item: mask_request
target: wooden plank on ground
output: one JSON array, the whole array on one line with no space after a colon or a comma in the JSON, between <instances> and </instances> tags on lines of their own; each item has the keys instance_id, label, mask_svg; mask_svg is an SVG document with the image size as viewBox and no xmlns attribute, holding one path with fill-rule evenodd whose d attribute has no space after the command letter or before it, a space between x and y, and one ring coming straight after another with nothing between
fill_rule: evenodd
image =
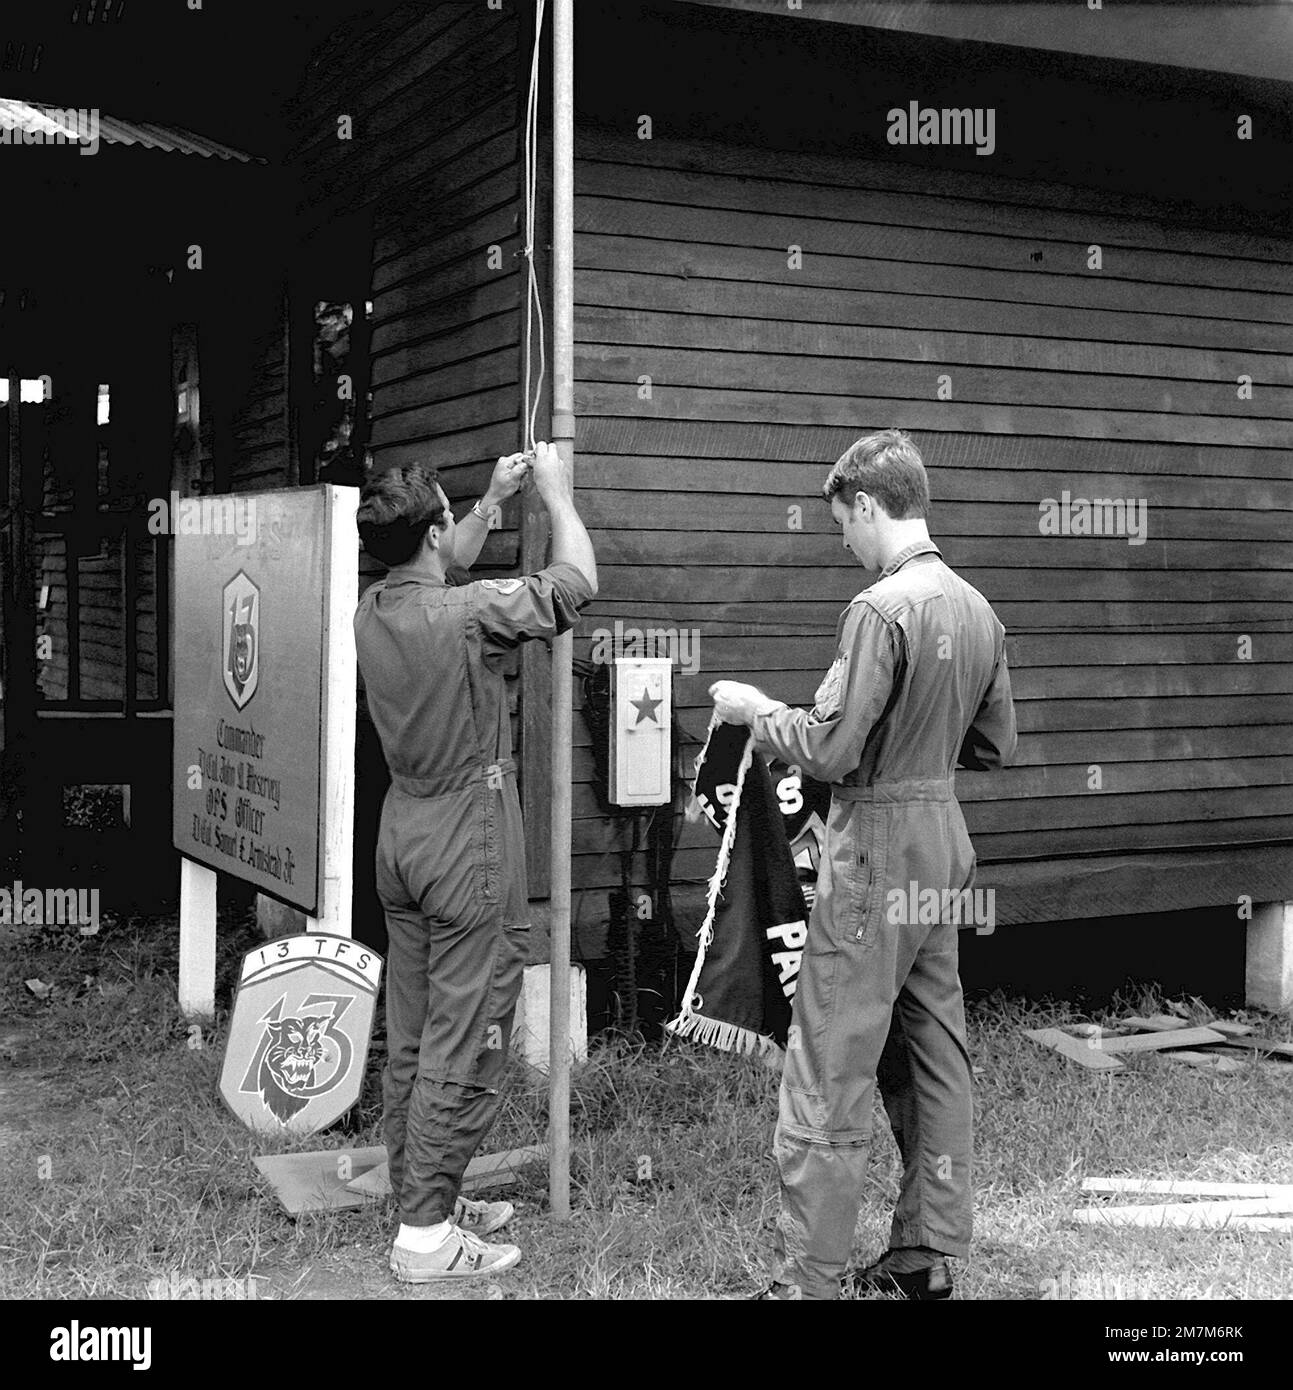
<instances>
[{"instance_id":1,"label":"wooden plank on ground","mask_svg":"<svg viewBox=\"0 0 1293 1390\"><path fill-rule=\"evenodd\" d=\"M1212 1020L1206 1025L1230 1037L1242 1037L1252 1034L1255 1030L1253 1025L1227 1020Z\"/></svg>"},{"instance_id":2,"label":"wooden plank on ground","mask_svg":"<svg viewBox=\"0 0 1293 1390\"><path fill-rule=\"evenodd\" d=\"M465 1193L509 1182L524 1166L547 1161L547 1146L541 1144L474 1157L465 1171L462 1187ZM388 1161L381 1161L345 1185L348 1191L366 1197L384 1197L391 1192ZM373 1151L385 1156L384 1146Z\"/></svg>"},{"instance_id":3,"label":"wooden plank on ground","mask_svg":"<svg viewBox=\"0 0 1293 1390\"><path fill-rule=\"evenodd\" d=\"M1165 1030L1100 1041L1100 1050L1108 1052L1135 1053L1173 1048L1183 1048L1224 1041L1223 1035L1208 1028L1199 1027L1176 1030Z\"/></svg>"},{"instance_id":4,"label":"wooden plank on ground","mask_svg":"<svg viewBox=\"0 0 1293 1390\"><path fill-rule=\"evenodd\" d=\"M1100 1044L1105 1052L1157 1052L1164 1048L1179 1047L1200 1047L1207 1042L1225 1042L1221 1033L1215 1033L1210 1029L1161 1029L1152 1033L1133 1033L1131 1037L1112 1038Z\"/></svg>"},{"instance_id":5,"label":"wooden plank on ground","mask_svg":"<svg viewBox=\"0 0 1293 1390\"><path fill-rule=\"evenodd\" d=\"M1175 1179L1151 1179L1128 1177L1088 1177L1083 1179L1081 1189L1088 1192L1120 1192L1221 1198L1282 1199L1293 1200L1293 1184L1260 1183Z\"/></svg>"},{"instance_id":6,"label":"wooden plank on ground","mask_svg":"<svg viewBox=\"0 0 1293 1390\"><path fill-rule=\"evenodd\" d=\"M1285 1042L1273 1039L1257 1038L1246 1036L1227 1036L1223 1038L1223 1045L1229 1048L1243 1049L1293 1058L1293 1043Z\"/></svg>"},{"instance_id":7,"label":"wooden plank on ground","mask_svg":"<svg viewBox=\"0 0 1293 1390\"><path fill-rule=\"evenodd\" d=\"M492 1154L479 1155L471 1160L464 1176L463 1187L468 1191L502 1184L512 1180L524 1167L548 1161L547 1145L539 1144Z\"/></svg>"},{"instance_id":8,"label":"wooden plank on ground","mask_svg":"<svg viewBox=\"0 0 1293 1390\"><path fill-rule=\"evenodd\" d=\"M1107 1056L1102 1048L1074 1038L1054 1028L1025 1030L1025 1036L1060 1053L1069 1059L1088 1069L1108 1072L1124 1070L1124 1064L1115 1058Z\"/></svg>"},{"instance_id":9,"label":"wooden plank on ground","mask_svg":"<svg viewBox=\"0 0 1293 1390\"><path fill-rule=\"evenodd\" d=\"M1215 1053L1185 1049L1164 1054L1169 1060L1184 1063L1195 1067L1210 1069L1218 1072L1229 1073L1245 1070L1248 1064L1241 1060Z\"/></svg>"},{"instance_id":10,"label":"wooden plank on ground","mask_svg":"<svg viewBox=\"0 0 1293 1390\"><path fill-rule=\"evenodd\" d=\"M1185 1029L1188 1025L1188 1021L1171 1015L1157 1014L1146 1017L1132 1016L1120 1021L1123 1026L1147 1032Z\"/></svg>"},{"instance_id":11,"label":"wooden plank on ground","mask_svg":"<svg viewBox=\"0 0 1293 1390\"><path fill-rule=\"evenodd\" d=\"M1223 1227L1240 1217L1281 1215L1293 1209L1293 1198L1256 1198L1121 1206L1098 1206L1076 1209L1072 1219L1079 1224L1150 1228L1165 1227L1212 1229Z\"/></svg>"}]
</instances>

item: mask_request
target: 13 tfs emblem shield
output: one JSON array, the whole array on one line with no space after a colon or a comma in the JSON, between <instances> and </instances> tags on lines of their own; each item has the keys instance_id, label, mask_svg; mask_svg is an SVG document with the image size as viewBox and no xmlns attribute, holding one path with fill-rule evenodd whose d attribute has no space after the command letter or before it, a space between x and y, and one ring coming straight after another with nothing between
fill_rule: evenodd
<instances>
[{"instance_id":1,"label":"13 tfs emblem shield","mask_svg":"<svg viewBox=\"0 0 1293 1390\"><path fill-rule=\"evenodd\" d=\"M244 959L221 1075L220 1091L227 1104L249 1128L261 1132L308 1135L339 1118L359 1099L383 960L377 953L350 938L313 932L276 941L247 953Z\"/></svg>"},{"instance_id":2,"label":"13 tfs emblem shield","mask_svg":"<svg viewBox=\"0 0 1293 1390\"><path fill-rule=\"evenodd\" d=\"M241 711L255 694L258 685L260 645L260 591L254 582L241 570L224 586L222 609L222 669L225 686L236 707Z\"/></svg>"}]
</instances>

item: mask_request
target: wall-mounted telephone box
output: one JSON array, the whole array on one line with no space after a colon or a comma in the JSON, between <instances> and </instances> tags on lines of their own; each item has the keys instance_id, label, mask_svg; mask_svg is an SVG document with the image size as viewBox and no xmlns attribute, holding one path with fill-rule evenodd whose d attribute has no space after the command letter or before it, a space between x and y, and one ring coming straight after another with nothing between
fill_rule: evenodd
<instances>
[{"instance_id":1,"label":"wall-mounted telephone box","mask_svg":"<svg viewBox=\"0 0 1293 1390\"><path fill-rule=\"evenodd\" d=\"M610 719L609 800L614 804L624 806L662 805L670 801L672 689L672 664L669 658L616 658L611 671Z\"/></svg>"}]
</instances>

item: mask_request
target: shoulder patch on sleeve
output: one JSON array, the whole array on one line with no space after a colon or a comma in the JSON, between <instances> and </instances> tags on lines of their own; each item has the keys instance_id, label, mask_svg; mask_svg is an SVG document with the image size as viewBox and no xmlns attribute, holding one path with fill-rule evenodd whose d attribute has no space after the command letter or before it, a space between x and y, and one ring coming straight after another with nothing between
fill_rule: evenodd
<instances>
[{"instance_id":1,"label":"shoulder patch on sleeve","mask_svg":"<svg viewBox=\"0 0 1293 1390\"><path fill-rule=\"evenodd\" d=\"M524 586L524 580L517 578L507 579L490 579L479 581L482 588L490 589L504 595L512 594Z\"/></svg>"},{"instance_id":2,"label":"shoulder patch on sleeve","mask_svg":"<svg viewBox=\"0 0 1293 1390\"><path fill-rule=\"evenodd\" d=\"M824 722L836 716L841 710L843 703L843 696L850 654L840 651L822 681L814 697L814 706L810 715L811 722L818 723Z\"/></svg>"}]
</instances>

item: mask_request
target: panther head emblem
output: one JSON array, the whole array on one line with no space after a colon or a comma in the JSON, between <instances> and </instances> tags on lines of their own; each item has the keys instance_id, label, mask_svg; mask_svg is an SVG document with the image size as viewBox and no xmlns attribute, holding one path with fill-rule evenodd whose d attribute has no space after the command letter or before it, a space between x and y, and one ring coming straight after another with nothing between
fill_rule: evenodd
<instances>
[{"instance_id":1,"label":"panther head emblem","mask_svg":"<svg viewBox=\"0 0 1293 1390\"><path fill-rule=\"evenodd\" d=\"M263 1055L259 1078L259 1086L264 1103L284 1123L307 1105L316 1070L325 1057L324 1038L330 1019L324 1015L285 1018L265 1024L268 1043Z\"/></svg>"},{"instance_id":2,"label":"panther head emblem","mask_svg":"<svg viewBox=\"0 0 1293 1390\"><path fill-rule=\"evenodd\" d=\"M240 688L246 684L254 667L255 653L255 632L249 624L236 624L231 635L231 651L232 675Z\"/></svg>"}]
</instances>

